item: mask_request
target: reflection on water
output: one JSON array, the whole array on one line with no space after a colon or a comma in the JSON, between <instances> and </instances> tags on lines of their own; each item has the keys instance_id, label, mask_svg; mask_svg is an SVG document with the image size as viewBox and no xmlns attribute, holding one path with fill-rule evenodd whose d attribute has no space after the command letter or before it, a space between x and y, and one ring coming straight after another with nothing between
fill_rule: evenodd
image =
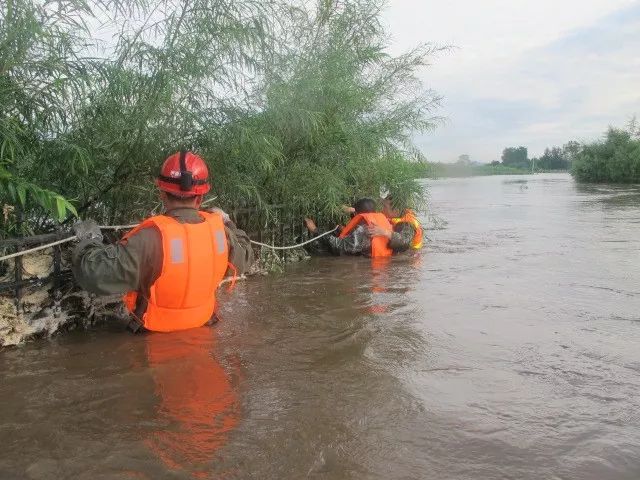
<instances>
[{"instance_id":1,"label":"reflection on water","mask_svg":"<svg viewBox=\"0 0 640 480\"><path fill-rule=\"evenodd\" d=\"M224 321L214 327L167 335L131 336L112 327L88 333L76 333L0 353L0 444L0 478L173 479L207 478L448 479L524 479L637 480L640 476L640 358L637 351L640 343L640 200L638 187L576 186L567 175L538 175L529 177L456 179L431 182L432 214L444 220L427 232L430 240L421 256L405 256L381 263L359 258L317 259L291 267L286 274L253 279L222 295Z\"/></svg>"},{"instance_id":2,"label":"reflection on water","mask_svg":"<svg viewBox=\"0 0 640 480\"><path fill-rule=\"evenodd\" d=\"M238 394L242 379L238 356L232 354L222 359L216 353L216 332L211 327L170 334L132 336L113 328L85 334L75 334L53 340L51 344L43 344L2 352L3 383L0 390L4 406L0 415L0 436L3 448L0 458L0 478L51 478L58 476L75 478L161 478L173 471L169 478L210 478L217 455L240 420L240 405Z\"/></svg>"},{"instance_id":3,"label":"reflection on water","mask_svg":"<svg viewBox=\"0 0 640 480\"><path fill-rule=\"evenodd\" d=\"M219 447L225 444L227 436L239 421L239 407L237 395L225 371L213 355L215 348L215 334L210 328L203 328L167 335L148 335L144 336L149 369L155 385L155 391L159 401L155 415L157 428L150 432L145 442L158 457L171 469L194 471L194 476L207 478L206 465L210 463ZM238 364L232 364L235 371Z\"/></svg>"}]
</instances>

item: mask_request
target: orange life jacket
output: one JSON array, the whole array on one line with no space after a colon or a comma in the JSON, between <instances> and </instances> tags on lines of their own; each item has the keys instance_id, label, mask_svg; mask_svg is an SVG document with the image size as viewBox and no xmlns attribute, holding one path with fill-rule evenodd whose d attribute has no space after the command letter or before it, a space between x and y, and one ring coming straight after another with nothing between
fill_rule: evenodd
<instances>
[{"instance_id":1,"label":"orange life jacket","mask_svg":"<svg viewBox=\"0 0 640 480\"><path fill-rule=\"evenodd\" d=\"M388 219L381 213L365 213L354 216L348 224L343 229L339 237L340 238L344 238L363 221L369 226L377 226L391 232L393 229ZM376 236L371 239L371 258L384 257L392 256L392 250L388 247L389 239L383 236Z\"/></svg>"},{"instance_id":2,"label":"orange life jacket","mask_svg":"<svg viewBox=\"0 0 640 480\"><path fill-rule=\"evenodd\" d=\"M415 214L412 210L406 210L403 216L390 219L391 224L396 225L400 223L408 223L414 228L415 232L414 236L410 245L412 249L421 249L423 245L423 231L422 227Z\"/></svg>"},{"instance_id":3,"label":"orange life jacket","mask_svg":"<svg viewBox=\"0 0 640 480\"><path fill-rule=\"evenodd\" d=\"M181 223L171 217L162 215L149 218L127 234L124 239L129 237L141 229L152 226L158 229L161 235L163 251L163 263L161 273L151 287L146 310L138 319L146 329L153 331L167 332L199 327L209 321L215 311L216 291L226 272L228 264L228 247L223 220L219 214L199 211L204 221L197 224ZM136 303L140 292L128 292L123 299L128 310L135 315Z\"/></svg>"}]
</instances>

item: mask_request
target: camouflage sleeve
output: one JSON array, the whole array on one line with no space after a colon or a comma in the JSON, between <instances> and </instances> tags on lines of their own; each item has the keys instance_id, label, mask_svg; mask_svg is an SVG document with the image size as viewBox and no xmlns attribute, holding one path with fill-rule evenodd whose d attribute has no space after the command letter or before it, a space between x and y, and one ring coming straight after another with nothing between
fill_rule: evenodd
<instances>
[{"instance_id":1,"label":"camouflage sleeve","mask_svg":"<svg viewBox=\"0 0 640 480\"><path fill-rule=\"evenodd\" d=\"M254 253L248 235L242 230L237 228L232 222L225 223L225 229L227 237L229 252L229 261L237 270L237 274L241 274L246 273L254 262ZM234 272L227 272L228 275L232 275Z\"/></svg>"},{"instance_id":2,"label":"camouflage sleeve","mask_svg":"<svg viewBox=\"0 0 640 480\"><path fill-rule=\"evenodd\" d=\"M330 252L334 255L341 255L344 246L346 238L340 238L334 235L329 235L320 240L325 244Z\"/></svg>"},{"instance_id":3,"label":"camouflage sleeve","mask_svg":"<svg viewBox=\"0 0 640 480\"><path fill-rule=\"evenodd\" d=\"M79 243L75 248L72 254L72 270L77 283L85 290L100 295L122 294L134 290L143 290L152 284L159 275L162 267L162 246L159 232L152 228L145 228L126 240L113 244L105 245L95 240L86 240Z\"/></svg>"},{"instance_id":4,"label":"camouflage sleeve","mask_svg":"<svg viewBox=\"0 0 640 480\"><path fill-rule=\"evenodd\" d=\"M414 237L415 233L413 226L408 223L403 222L399 224L392 234L391 238L389 242L389 247L396 252L400 252L408 250Z\"/></svg>"},{"instance_id":5,"label":"camouflage sleeve","mask_svg":"<svg viewBox=\"0 0 640 480\"><path fill-rule=\"evenodd\" d=\"M345 237L341 238L331 235L325 238L331 252L337 255L345 254L348 255L357 255L362 253L367 248L368 240L365 227L361 225L359 225Z\"/></svg>"}]
</instances>

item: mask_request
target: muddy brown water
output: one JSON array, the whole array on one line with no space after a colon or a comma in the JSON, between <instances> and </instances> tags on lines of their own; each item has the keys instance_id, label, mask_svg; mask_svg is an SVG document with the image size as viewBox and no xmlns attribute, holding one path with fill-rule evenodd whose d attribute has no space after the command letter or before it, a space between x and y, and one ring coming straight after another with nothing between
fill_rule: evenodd
<instances>
[{"instance_id":1,"label":"muddy brown water","mask_svg":"<svg viewBox=\"0 0 640 480\"><path fill-rule=\"evenodd\" d=\"M338 479L640 479L640 187L577 187L568 175L540 175L531 177L494 177L431 181L431 212L447 222L428 232L427 247L421 256L397 258L388 264L374 265L366 259L316 259L291 267L286 274L245 281L223 297L223 322L214 327L164 335L130 336L114 324L88 332L76 332L0 352L0 478L60 479L313 478Z\"/></svg>"}]
</instances>

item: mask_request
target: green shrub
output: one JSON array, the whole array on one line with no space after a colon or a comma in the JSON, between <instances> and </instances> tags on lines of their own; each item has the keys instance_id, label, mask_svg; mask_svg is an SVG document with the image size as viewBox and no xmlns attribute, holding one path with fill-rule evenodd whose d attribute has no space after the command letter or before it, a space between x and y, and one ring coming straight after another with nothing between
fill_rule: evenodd
<instances>
[{"instance_id":1,"label":"green shrub","mask_svg":"<svg viewBox=\"0 0 640 480\"><path fill-rule=\"evenodd\" d=\"M584 145L573 161L572 173L578 181L586 182L635 183L640 183L640 139L632 127L628 130L609 128L604 139Z\"/></svg>"}]
</instances>

